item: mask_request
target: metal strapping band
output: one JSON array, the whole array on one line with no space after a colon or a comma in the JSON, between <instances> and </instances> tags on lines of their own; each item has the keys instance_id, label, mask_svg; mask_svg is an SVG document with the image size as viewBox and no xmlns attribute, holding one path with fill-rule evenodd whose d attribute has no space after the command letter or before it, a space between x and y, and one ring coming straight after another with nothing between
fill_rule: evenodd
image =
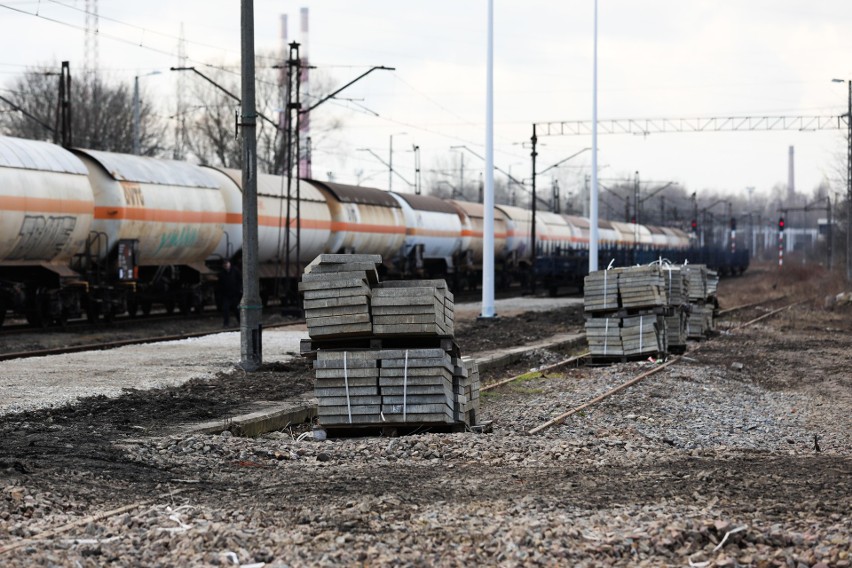
<instances>
[{"instance_id":1,"label":"metal strapping band","mask_svg":"<svg viewBox=\"0 0 852 568\"><path fill-rule=\"evenodd\" d=\"M403 381L403 422L407 422L407 378L408 358L409 352L407 349L405 352L404 374Z\"/></svg>"},{"instance_id":2,"label":"metal strapping band","mask_svg":"<svg viewBox=\"0 0 852 568\"><path fill-rule=\"evenodd\" d=\"M349 423L352 424L352 414L351 409L349 388L348 381L347 356L347 352L344 351L344 378L347 407Z\"/></svg>"}]
</instances>

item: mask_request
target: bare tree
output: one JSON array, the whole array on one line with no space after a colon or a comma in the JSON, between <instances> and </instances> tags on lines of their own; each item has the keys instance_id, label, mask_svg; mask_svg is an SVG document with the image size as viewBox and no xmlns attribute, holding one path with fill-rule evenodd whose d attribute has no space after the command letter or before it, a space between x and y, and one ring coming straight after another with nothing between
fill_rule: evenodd
<instances>
[{"instance_id":1,"label":"bare tree","mask_svg":"<svg viewBox=\"0 0 852 568\"><path fill-rule=\"evenodd\" d=\"M236 136L239 106L237 100L226 92L235 93L239 92L240 77L220 66L202 70L218 87L199 77L194 77L191 83L190 91L195 100L194 110L187 121L187 143L190 153L203 164L240 169L242 157L239 140ZM283 105L277 70L269 66L271 55L258 55L256 83L256 104L259 115L257 122L257 153L259 170L268 173L283 173L284 132L276 125ZM313 139L314 143L343 126L340 120L329 121L312 120ZM328 80L312 78L313 88L330 89Z\"/></svg>"},{"instance_id":2,"label":"bare tree","mask_svg":"<svg viewBox=\"0 0 852 568\"><path fill-rule=\"evenodd\" d=\"M127 84L108 82L100 78L72 78L71 86L72 122L72 142L76 146L97 150L130 153L133 148L133 98L132 87ZM4 96L25 112L7 112L0 114L0 127L5 134L23 138L58 141L58 137L45 126L58 130L59 86L59 74L32 69L15 79ZM153 105L142 97L140 101L140 146L142 155L160 155L165 149L164 127L157 120Z\"/></svg>"}]
</instances>

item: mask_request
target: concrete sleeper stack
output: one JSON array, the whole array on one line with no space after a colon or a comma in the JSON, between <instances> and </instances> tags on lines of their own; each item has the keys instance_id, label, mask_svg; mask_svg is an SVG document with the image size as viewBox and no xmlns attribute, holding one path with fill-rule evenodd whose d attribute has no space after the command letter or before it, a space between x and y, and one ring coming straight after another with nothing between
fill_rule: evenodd
<instances>
[{"instance_id":1,"label":"concrete sleeper stack","mask_svg":"<svg viewBox=\"0 0 852 568\"><path fill-rule=\"evenodd\" d=\"M378 255L328 255L322 254L307 266L298 289L303 293L306 319L310 339L302 342L302 356L314 359L319 420L322 426L333 428L372 427L419 427L440 425L463 428L477 425L479 406L479 375L475 360L462 358L454 338L454 300L444 280L399 281L379 282L377 267L382 261Z\"/></svg>"}]
</instances>

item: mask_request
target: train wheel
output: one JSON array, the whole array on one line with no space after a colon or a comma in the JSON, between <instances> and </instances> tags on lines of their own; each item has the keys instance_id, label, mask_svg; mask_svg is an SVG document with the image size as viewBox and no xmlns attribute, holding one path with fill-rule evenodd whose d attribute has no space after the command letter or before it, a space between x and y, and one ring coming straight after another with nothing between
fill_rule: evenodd
<instances>
[{"instance_id":1,"label":"train wheel","mask_svg":"<svg viewBox=\"0 0 852 568\"><path fill-rule=\"evenodd\" d=\"M50 318L48 317L49 307L47 304L45 295L42 289L38 289L35 293L31 303L26 312L26 318L28 323L35 327L40 327L44 328L48 326L50 322Z\"/></svg>"},{"instance_id":2,"label":"train wheel","mask_svg":"<svg viewBox=\"0 0 852 568\"><path fill-rule=\"evenodd\" d=\"M145 316L149 316L151 312L152 306L152 302L149 300L143 300L141 303L141 310L143 315Z\"/></svg>"},{"instance_id":3,"label":"train wheel","mask_svg":"<svg viewBox=\"0 0 852 568\"><path fill-rule=\"evenodd\" d=\"M56 320L57 324L64 330L67 329L68 317L68 311L64 306L61 310L59 315Z\"/></svg>"},{"instance_id":4,"label":"train wheel","mask_svg":"<svg viewBox=\"0 0 852 568\"><path fill-rule=\"evenodd\" d=\"M138 314L139 304L138 300L134 297L130 297L127 301L127 308L128 314L130 318L136 318Z\"/></svg>"},{"instance_id":5,"label":"train wheel","mask_svg":"<svg viewBox=\"0 0 852 568\"><path fill-rule=\"evenodd\" d=\"M86 315L88 323L93 323L97 322L99 316L99 312L97 304L93 301L89 301L86 310Z\"/></svg>"}]
</instances>

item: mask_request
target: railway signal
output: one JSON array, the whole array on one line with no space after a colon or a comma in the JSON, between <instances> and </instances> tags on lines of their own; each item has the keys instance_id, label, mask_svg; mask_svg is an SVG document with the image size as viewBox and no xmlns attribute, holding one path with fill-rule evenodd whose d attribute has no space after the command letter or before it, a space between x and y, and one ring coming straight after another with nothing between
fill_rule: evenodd
<instances>
[{"instance_id":1,"label":"railway signal","mask_svg":"<svg viewBox=\"0 0 852 568\"><path fill-rule=\"evenodd\" d=\"M778 226L779 232L781 232L783 233L785 226L785 221L783 216L779 218Z\"/></svg>"},{"instance_id":2,"label":"railway signal","mask_svg":"<svg viewBox=\"0 0 852 568\"><path fill-rule=\"evenodd\" d=\"M783 216L779 218L778 226L779 234L779 240L778 251L779 255L778 258L779 266L779 270L783 265L783 254L784 234L785 220Z\"/></svg>"}]
</instances>

